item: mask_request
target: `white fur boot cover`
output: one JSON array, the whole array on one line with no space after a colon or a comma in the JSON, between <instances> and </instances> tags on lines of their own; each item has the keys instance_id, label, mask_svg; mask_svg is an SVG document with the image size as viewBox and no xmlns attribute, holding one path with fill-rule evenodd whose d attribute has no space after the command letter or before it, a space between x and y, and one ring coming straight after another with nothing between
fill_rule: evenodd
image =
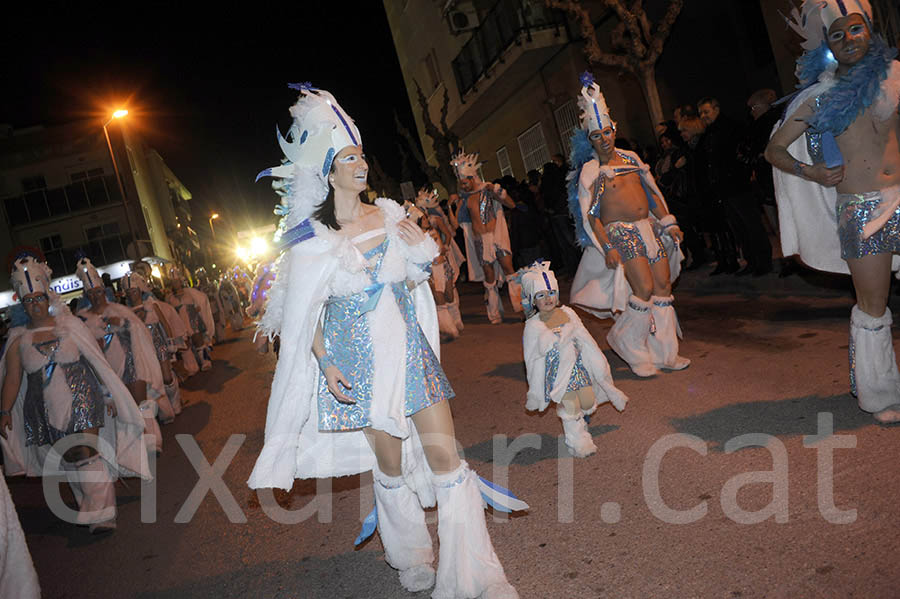
<instances>
[{"instance_id":1,"label":"white fur boot cover","mask_svg":"<svg viewBox=\"0 0 900 599\"><path fill-rule=\"evenodd\" d=\"M373 470L374 488L378 519L377 526L385 552L385 559L389 565L400 571L400 582L408 592L418 592L431 588L435 581L435 572L433 566L434 556L431 537L425 522L425 515L417 496L405 483L402 476L392 477L384 474L376 466Z\"/></svg>"},{"instance_id":2,"label":"white fur boot cover","mask_svg":"<svg viewBox=\"0 0 900 599\"><path fill-rule=\"evenodd\" d=\"M159 454L162 450L162 435L159 425L156 420L156 416L158 412L158 406L156 401L148 399L142 402L139 406L144 422L144 437L148 451L154 451Z\"/></svg>"},{"instance_id":3,"label":"white fur boot cover","mask_svg":"<svg viewBox=\"0 0 900 599\"><path fill-rule=\"evenodd\" d=\"M454 320L457 330L461 332L464 328L464 326L459 307L459 296L458 292L454 290L454 301L448 304L447 305L450 313Z\"/></svg>"},{"instance_id":4,"label":"white fur boot cover","mask_svg":"<svg viewBox=\"0 0 900 599\"><path fill-rule=\"evenodd\" d=\"M896 361L891 331L892 317L890 309L886 307L884 315L877 318L862 311L858 306L853 306L851 317L849 355L851 392L858 398L860 408L867 412L876 413L900 403L900 376Z\"/></svg>"},{"instance_id":5,"label":"white fur boot cover","mask_svg":"<svg viewBox=\"0 0 900 599\"><path fill-rule=\"evenodd\" d=\"M455 338L459 336L459 332L454 321L453 317L450 312L448 304L436 305L439 328L440 332Z\"/></svg>"},{"instance_id":6,"label":"white fur boot cover","mask_svg":"<svg viewBox=\"0 0 900 599\"><path fill-rule=\"evenodd\" d=\"M448 474L434 475L433 480L438 505L440 552L436 584L431 599L518 599L518 594L508 581L492 546L486 525L483 502L474 474L463 460L458 468Z\"/></svg>"},{"instance_id":7,"label":"white fur boot cover","mask_svg":"<svg viewBox=\"0 0 900 599\"><path fill-rule=\"evenodd\" d=\"M116 522L116 496L114 486L114 477L110 474L108 466L98 453L74 464L74 471L78 473L79 480L75 481L70 476L69 481L79 507L77 524L90 525L91 532L98 527L109 529L115 528ZM72 471L67 468L67 473Z\"/></svg>"},{"instance_id":8,"label":"white fur boot cover","mask_svg":"<svg viewBox=\"0 0 900 599\"><path fill-rule=\"evenodd\" d=\"M557 406L557 413L562 422L565 435L565 443L571 454L575 457L582 458L594 454L597 450L582 414L573 415L568 413L562 405Z\"/></svg>"},{"instance_id":9,"label":"white fur boot cover","mask_svg":"<svg viewBox=\"0 0 900 599\"><path fill-rule=\"evenodd\" d=\"M38 580L14 504L2 475L0 475L0 597L14 597L20 599L37 599L41 596Z\"/></svg>"},{"instance_id":10,"label":"white fur boot cover","mask_svg":"<svg viewBox=\"0 0 900 599\"><path fill-rule=\"evenodd\" d=\"M501 311L502 309L500 297L497 288L498 282L495 280L493 284L483 283L485 290L487 314L489 321L493 324L498 324L502 322L502 316Z\"/></svg>"},{"instance_id":11,"label":"white fur boot cover","mask_svg":"<svg viewBox=\"0 0 900 599\"><path fill-rule=\"evenodd\" d=\"M642 377L654 376L658 371L653 363L648 345L648 338L651 332L652 320L651 304L633 295L628 298L626 310L616 318L616 322L607 335L607 340L610 346L629 366L636 375Z\"/></svg>"},{"instance_id":12,"label":"white fur boot cover","mask_svg":"<svg viewBox=\"0 0 900 599\"><path fill-rule=\"evenodd\" d=\"M176 415L181 413L183 407L182 404L180 389L177 378L174 375L171 383L165 385L165 391L171 405Z\"/></svg>"},{"instance_id":13,"label":"white fur boot cover","mask_svg":"<svg viewBox=\"0 0 900 599\"><path fill-rule=\"evenodd\" d=\"M667 297L651 296L651 311L655 325L655 330L648 338L648 346L653 364L658 368L663 368L671 370L682 370L690 365L690 359L678 355L680 332L676 314L673 305L674 299L671 295Z\"/></svg>"},{"instance_id":14,"label":"white fur boot cover","mask_svg":"<svg viewBox=\"0 0 900 599\"><path fill-rule=\"evenodd\" d=\"M187 376L192 376L198 372L199 372L199 366L192 350L190 348L185 350L179 351L179 356Z\"/></svg>"},{"instance_id":15,"label":"white fur boot cover","mask_svg":"<svg viewBox=\"0 0 900 599\"><path fill-rule=\"evenodd\" d=\"M521 284L511 279L508 279L507 284L509 297L512 307L515 312L524 312L521 302L521 297L522 291Z\"/></svg>"},{"instance_id":16,"label":"white fur boot cover","mask_svg":"<svg viewBox=\"0 0 900 599\"><path fill-rule=\"evenodd\" d=\"M155 400L157 404L158 410L157 418L163 424L173 423L176 413L167 392L165 395L158 396Z\"/></svg>"}]
</instances>

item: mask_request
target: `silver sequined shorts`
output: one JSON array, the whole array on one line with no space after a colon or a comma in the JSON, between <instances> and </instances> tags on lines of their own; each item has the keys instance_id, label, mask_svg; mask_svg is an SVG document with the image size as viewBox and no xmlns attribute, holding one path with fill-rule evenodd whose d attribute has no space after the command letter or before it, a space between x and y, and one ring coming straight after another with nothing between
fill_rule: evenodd
<instances>
[{"instance_id":1,"label":"silver sequined shorts","mask_svg":"<svg viewBox=\"0 0 900 599\"><path fill-rule=\"evenodd\" d=\"M863 228L875 216L877 207L882 200L882 195L879 191L859 194L838 194L837 206L838 234L841 247L841 255L843 259L856 259L871 255L900 252L900 207L894 210L893 214L883 227L866 239L863 239Z\"/></svg>"},{"instance_id":2,"label":"silver sequined shorts","mask_svg":"<svg viewBox=\"0 0 900 599\"><path fill-rule=\"evenodd\" d=\"M615 221L605 226L606 232L612 247L618 251L623 262L626 262L636 257L642 257L647 258L650 264L656 263L663 258L667 258L667 253L659 236L649 219L644 219L634 222Z\"/></svg>"}]
</instances>

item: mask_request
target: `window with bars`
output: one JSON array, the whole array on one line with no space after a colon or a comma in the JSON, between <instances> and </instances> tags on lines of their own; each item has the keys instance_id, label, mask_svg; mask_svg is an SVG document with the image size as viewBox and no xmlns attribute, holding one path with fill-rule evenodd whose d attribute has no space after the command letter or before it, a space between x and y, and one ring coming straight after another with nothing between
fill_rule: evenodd
<instances>
[{"instance_id":1,"label":"window with bars","mask_svg":"<svg viewBox=\"0 0 900 599\"><path fill-rule=\"evenodd\" d=\"M125 249L128 241L128 234L120 234L120 227L118 222L110 222L86 227L84 231L87 244L85 250L95 264L110 264L126 259Z\"/></svg>"},{"instance_id":2,"label":"window with bars","mask_svg":"<svg viewBox=\"0 0 900 599\"><path fill-rule=\"evenodd\" d=\"M526 173L532 170L538 170L551 159L544 135L541 123L536 123L518 137L518 143L524 164Z\"/></svg>"},{"instance_id":3,"label":"window with bars","mask_svg":"<svg viewBox=\"0 0 900 599\"><path fill-rule=\"evenodd\" d=\"M52 234L39 240L40 247L45 256L47 263L54 273L66 274L71 271L67 268L61 236L58 234Z\"/></svg>"},{"instance_id":4,"label":"window with bars","mask_svg":"<svg viewBox=\"0 0 900 599\"><path fill-rule=\"evenodd\" d=\"M579 110L577 104L574 100L570 100L558 108L554 111L555 119L560 138L561 146L563 149L563 155L568 159L571 149L571 137L575 130L580 127Z\"/></svg>"},{"instance_id":5,"label":"window with bars","mask_svg":"<svg viewBox=\"0 0 900 599\"><path fill-rule=\"evenodd\" d=\"M45 179L43 175L35 175L27 177L21 179L23 190L26 194L35 191L44 189L47 187Z\"/></svg>"},{"instance_id":6,"label":"window with bars","mask_svg":"<svg viewBox=\"0 0 900 599\"><path fill-rule=\"evenodd\" d=\"M104 173L103 168L101 167L73 173L70 174L70 179L72 182L98 177L102 177Z\"/></svg>"},{"instance_id":7,"label":"window with bars","mask_svg":"<svg viewBox=\"0 0 900 599\"><path fill-rule=\"evenodd\" d=\"M507 148L504 146L497 150L496 154L500 171L502 177L508 175L514 177L514 175Z\"/></svg>"},{"instance_id":8,"label":"window with bars","mask_svg":"<svg viewBox=\"0 0 900 599\"><path fill-rule=\"evenodd\" d=\"M32 177L30 182L21 181L26 190L22 195L3 199L7 219L10 226L15 227L89 208L120 202L121 196L115 177L111 175L104 176L101 169L93 169L82 173L84 177L75 178L78 173L72 175L73 181L64 187L46 188L43 176Z\"/></svg>"}]
</instances>

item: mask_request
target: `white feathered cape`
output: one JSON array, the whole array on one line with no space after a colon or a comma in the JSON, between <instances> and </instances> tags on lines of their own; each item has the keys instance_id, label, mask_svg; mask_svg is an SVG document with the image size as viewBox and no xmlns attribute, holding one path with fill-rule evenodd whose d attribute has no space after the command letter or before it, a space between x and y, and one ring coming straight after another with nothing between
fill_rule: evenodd
<instances>
[{"instance_id":1,"label":"white feathered cape","mask_svg":"<svg viewBox=\"0 0 900 599\"><path fill-rule=\"evenodd\" d=\"M66 312L54 317L56 333L74 339L80 351L91 365L104 388L110 395L106 403L114 403L117 413L115 417L106 414L103 427L99 431L100 438L107 442L101 444L101 454L104 460L122 476L138 476L146 480L152 479L148 463L146 447L142 435L144 431L144 419L129 391L109 365L92 334L80 319ZM7 475L42 476L42 467L48 452L48 446L25 446L23 407L27 384L27 377L23 377L12 412L12 428L7 439L0 438ZM0 381L6 376L6 353L13 340L25 332L26 327L17 327L11 330L7 344L0 361Z\"/></svg>"},{"instance_id":2,"label":"white feathered cape","mask_svg":"<svg viewBox=\"0 0 900 599\"><path fill-rule=\"evenodd\" d=\"M559 337L535 314L526 321L523 337L523 347L529 388L527 394L526 409L544 411L549 404L545 397L545 358L548 351L558 342L559 354L559 366L550 397L553 402L559 403L565 393L580 349L584 367L590 375L597 405L610 401L618 411L624 410L628 397L614 385L609 365L598 345L575 312L567 306L560 306L570 320L561 326Z\"/></svg>"},{"instance_id":3,"label":"white feathered cape","mask_svg":"<svg viewBox=\"0 0 900 599\"><path fill-rule=\"evenodd\" d=\"M0 470L0 597L5 597L21 599L37 599L41 596L38 580L13 501Z\"/></svg>"},{"instance_id":4,"label":"white feathered cape","mask_svg":"<svg viewBox=\"0 0 900 599\"><path fill-rule=\"evenodd\" d=\"M579 175L578 196L582 225L592 244L585 248L570 290L570 303L576 305L601 318L609 318L620 312L624 311L632 291L625 277L624 268L621 264L616 269L609 269L606 265L604 252L591 227L588 215L592 200L592 187L602 171L599 162L596 158L585 163ZM670 280L675 281L680 273L683 254L680 248L667 233L660 236L669 258ZM633 152L617 149L620 152L634 159L642 170L638 171L644 185L655 193L660 202L667 208L663 194L657 186L648 166ZM656 218L651 211L649 218L655 222Z\"/></svg>"},{"instance_id":5,"label":"white feathered cape","mask_svg":"<svg viewBox=\"0 0 900 599\"><path fill-rule=\"evenodd\" d=\"M841 258L841 250L837 230L838 225L836 212L837 194L835 187L827 187L773 167L773 174L778 211L781 243L783 256L798 255L803 262L814 269L835 273L849 274L847 263ZM870 110L875 110L877 118L886 118L896 111L900 94L900 62L893 61L887 78L882 82L881 92ZM826 91L836 83L832 71L824 71L820 76L819 82L802 91L790 102L782 120L776 124L773 133L805 103ZM808 151L805 133L788 146L788 151L797 160L810 165L813 161ZM893 270L900 268L900 255L893 257Z\"/></svg>"},{"instance_id":6,"label":"white feathered cape","mask_svg":"<svg viewBox=\"0 0 900 599\"><path fill-rule=\"evenodd\" d=\"M325 301L332 296L345 296L359 292L371 284L363 268L366 260L351 242L313 221L316 237L294 246L281 257L276 265L277 273L259 329L270 335L281 334L281 348L269 399L264 445L247 484L252 488L291 488L295 478L319 478L350 475L371 470L375 464L375 457L362 431L324 432L318 430L317 405L318 366L311 351L315 330L322 317ZM430 265L438 249L430 237L415 247L407 246L397 235L396 223L405 218L404 209L391 200L382 198L375 202L382 210L389 242L378 280L385 283L408 280L420 283L428 278L428 272L415 265ZM412 421L384 406L377 391L372 404L372 419L377 427L403 439L403 471L408 484L417 492L423 505L434 505L427 464ZM386 286L377 307L368 314L375 358L375 389L385 385L384 360L405 355L405 324L394 321L380 322L394 301L390 287ZM418 284L412 292L419 323L436 355L440 358L439 335L435 305L428 285ZM397 388L401 384L387 373Z\"/></svg>"}]
</instances>

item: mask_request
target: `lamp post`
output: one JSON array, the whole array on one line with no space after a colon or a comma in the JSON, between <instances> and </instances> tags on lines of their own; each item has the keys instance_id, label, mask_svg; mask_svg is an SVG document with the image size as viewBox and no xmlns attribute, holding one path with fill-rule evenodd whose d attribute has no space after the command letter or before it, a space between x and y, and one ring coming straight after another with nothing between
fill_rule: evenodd
<instances>
[{"instance_id":1,"label":"lamp post","mask_svg":"<svg viewBox=\"0 0 900 599\"><path fill-rule=\"evenodd\" d=\"M120 109L114 112L109 120L103 125L103 129L107 143L122 201L125 210L126 220L131 238L131 242L134 247L136 255L135 258L139 258L139 250L130 212L129 213L128 204L124 187L118 167L117 162L112 146L108 130L108 126L113 120L122 118L128 115L128 110Z\"/></svg>"},{"instance_id":2,"label":"lamp post","mask_svg":"<svg viewBox=\"0 0 900 599\"><path fill-rule=\"evenodd\" d=\"M216 238L216 236L213 224L213 220L220 218L218 213L212 213L209 219L209 223L213 239L214 241Z\"/></svg>"}]
</instances>

